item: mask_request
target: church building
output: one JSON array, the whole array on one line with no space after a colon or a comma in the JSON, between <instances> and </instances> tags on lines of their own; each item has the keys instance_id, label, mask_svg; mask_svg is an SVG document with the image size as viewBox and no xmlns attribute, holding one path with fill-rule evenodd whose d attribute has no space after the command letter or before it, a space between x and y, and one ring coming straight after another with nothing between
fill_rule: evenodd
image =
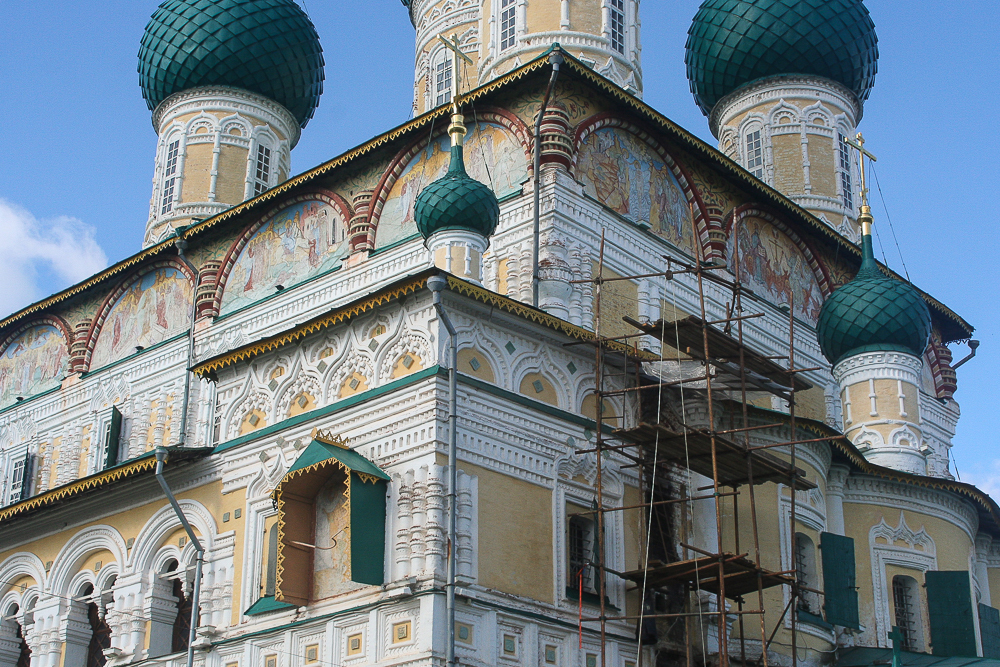
<instances>
[{"instance_id":1,"label":"church building","mask_svg":"<svg viewBox=\"0 0 1000 667\"><path fill-rule=\"evenodd\" d=\"M142 249L92 277L0 320L0 667L232 667L475 666L590 667L868 665L1000 658L1000 508L986 493L954 478L950 452L960 413L954 357L974 328L941 301L875 260L866 183L870 149L858 132L879 62L875 25L862 0L704 0L687 33L686 63L691 92L719 143L712 147L643 102L639 0L402 0L415 29L413 120L295 175L290 159L324 93L324 49L310 18L294 0L162 0L141 36L137 73L158 139Z\"/></svg>"}]
</instances>

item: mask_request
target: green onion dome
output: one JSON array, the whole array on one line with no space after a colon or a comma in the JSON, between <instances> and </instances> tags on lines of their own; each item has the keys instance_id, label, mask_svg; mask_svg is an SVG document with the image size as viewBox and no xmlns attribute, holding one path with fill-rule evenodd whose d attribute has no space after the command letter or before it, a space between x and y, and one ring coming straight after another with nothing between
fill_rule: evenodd
<instances>
[{"instance_id":1,"label":"green onion dome","mask_svg":"<svg viewBox=\"0 0 1000 667\"><path fill-rule=\"evenodd\" d=\"M226 86L244 89L264 96L283 105L303 128L316 110L323 89L324 61L318 35L311 21L293 0L165 0L151 17L141 41L138 70L143 95L151 111L173 93L201 86Z\"/></svg>"},{"instance_id":2,"label":"green onion dome","mask_svg":"<svg viewBox=\"0 0 1000 667\"><path fill-rule=\"evenodd\" d=\"M835 291L822 305L817 325L817 335L824 356L834 365L848 356L873 351L900 351L920 357L926 348L931 330L931 317L928 307L918 292L909 283L889 277L880 270L873 255L871 234L866 234L863 238L863 262L855 278Z\"/></svg>"},{"instance_id":3,"label":"green onion dome","mask_svg":"<svg viewBox=\"0 0 1000 667\"><path fill-rule=\"evenodd\" d=\"M462 144L452 145L449 170L444 176L428 185L417 196L414 212L417 228L426 241L435 233L444 230L473 231L488 239L497 228L499 217L499 203L493 191L487 186L469 176L465 170Z\"/></svg>"},{"instance_id":4,"label":"green onion dome","mask_svg":"<svg viewBox=\"0 0 1000 667\"><path fill-rule=\"evenodd\" d=\"M874 25L862 0L704 0L688 32L685 60L691 90L699 107L708 115L721 98L743 85L766 77L782 75L815 75L836 81L854 92L860 102L866 100L873 86L877 68L878 50Z\"/></svg>"}]
</instances>

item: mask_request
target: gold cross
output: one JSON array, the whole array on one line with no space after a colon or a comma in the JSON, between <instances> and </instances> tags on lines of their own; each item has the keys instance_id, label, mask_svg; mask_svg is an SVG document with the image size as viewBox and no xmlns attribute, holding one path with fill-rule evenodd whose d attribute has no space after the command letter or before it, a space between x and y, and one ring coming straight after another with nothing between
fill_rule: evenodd
<instances>
[{"instance_id":1,"label":"gold cross","mask_svg":"<svg viewBox=\"0 0 1000 667\"><path fill-rule=\"evenodd\" d=\"M438 35L438 39L449 49L452 51L452 101L454 113L457 113L457 106L455 103L459 93L459 70L460 59L471 65L473 61L461 51L460 45L457 38L457 33L450 40L442 35Z\"/></svg>"},{"instance_id":2,"label":"gold cross","mask_svg":"<svg viewBox=\"0 0 1000 667\"><path fill-rule=\"evenodd\" d=\"M842 140L859 151L859 164L861 176L861 188L862 206L868 206L868 189L866 183L866 172L864 162L866 155L872 162L876 162L877 158L871 153L864 148L865 140L860 131L856 136L856 141L852 141L845 136Z\"/></svg>"}]
</instances>

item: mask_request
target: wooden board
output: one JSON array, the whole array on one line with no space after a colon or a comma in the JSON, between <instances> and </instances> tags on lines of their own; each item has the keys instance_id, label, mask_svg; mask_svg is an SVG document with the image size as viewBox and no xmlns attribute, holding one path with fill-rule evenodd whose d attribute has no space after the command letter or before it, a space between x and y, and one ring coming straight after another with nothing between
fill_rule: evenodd
<instances>
[{"instance_id":1,"label":"wooden board","mask_svg":"<svg viewBox=\"0 0 1000 667\"><path fill-rule=\"evenodd\" d=\"M720 556L704 556L698 558L666 564L651 562L649 568L622 573L623 578L651 588L657 588L673 583L686 583L692 588L719 594L719 568ZM757 568L754 563L743 555L724 553L721 557L723 564L723 579L725 587L725 598L735 599L758 591L758 573L763 589L786 584L791 585L794 581L792 577Z\"/></svg>"}]
</instances>

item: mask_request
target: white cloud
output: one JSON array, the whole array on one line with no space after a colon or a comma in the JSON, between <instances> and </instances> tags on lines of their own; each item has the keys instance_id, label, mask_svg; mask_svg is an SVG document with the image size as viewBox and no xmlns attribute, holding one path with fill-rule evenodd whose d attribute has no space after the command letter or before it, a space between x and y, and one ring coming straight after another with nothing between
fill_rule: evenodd
<instances>
[{"instance_id":1,"label":"white cloud","mask_svg":"<svg viewBox=\"0 0 1000 667\"><path fill-rule=\"evenodd\" d=\"M64 216L40 221L26 209L0 198L0 318L77 282L107 266L107 257L96 241L94 228L75 218Z\"/></svg>"}]
</instances>

